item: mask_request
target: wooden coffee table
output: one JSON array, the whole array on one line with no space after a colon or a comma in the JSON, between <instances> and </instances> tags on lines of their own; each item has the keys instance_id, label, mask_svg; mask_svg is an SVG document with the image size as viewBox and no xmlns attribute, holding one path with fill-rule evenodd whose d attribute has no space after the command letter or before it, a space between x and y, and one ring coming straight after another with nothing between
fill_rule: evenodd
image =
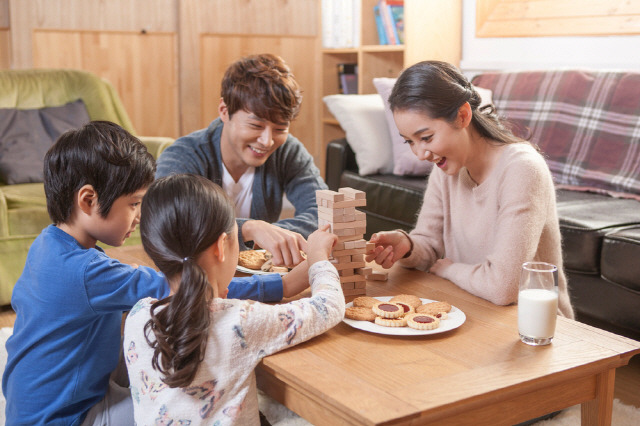
<instances>
[{"instance_id":1,"label":"wooden coffee table","mask_svg":"<svg viewBox=\"0 0 640 426\"><path fill-rule=\"evenodd\" d=\"M447 424L510 425L578 404L582 404L582 425L611 425L615 369L626 364L633 355L640 353L640 343L572 320L559 317L555 338L550 346L534 347L521 343L517 335L517 306L497 306L464 291L450 282L427 273L393 266L387 282L368 282L367 294L371 296L389 296L406 293L429 299L447 301L465 313L466 321L458 328L444 333L422 336L392 336L363 331L341 323L326 333L302 344L265 358L256 370L258 385L263 391L315 425ZM145 257L136 248L107 249L109 254L126 262L143 264Z\"/></svg>"}]
</instances>

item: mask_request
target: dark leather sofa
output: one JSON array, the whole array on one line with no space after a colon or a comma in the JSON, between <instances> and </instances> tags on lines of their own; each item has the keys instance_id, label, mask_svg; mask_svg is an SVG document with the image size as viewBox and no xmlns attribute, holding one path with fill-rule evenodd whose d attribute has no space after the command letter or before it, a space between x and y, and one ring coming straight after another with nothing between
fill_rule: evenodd
<instances>
[{"instance_id":1,"label":"dark leather sofa","mask_svg":"<svg viewBox=\"0 0 640 426\"><path fill-rule=\"evenodd\" d=\"M564 263L569 285L572 302L578 320L640 341L640 201L628 198L617 198L601 193L569 189L559 186L557 190L557 205L563 242ZM359 175L355 155L345 138L329 142L327 150L326 179L329 189L336 190L340 187L351 187L367 192L367 206L360 209L367 214L367 238L374 232L399 228L409 231L413 228L427 183L427 176L417 177L389 175ZM494 103L498 105L494 91Z\"/></svg>"}]
</instances>

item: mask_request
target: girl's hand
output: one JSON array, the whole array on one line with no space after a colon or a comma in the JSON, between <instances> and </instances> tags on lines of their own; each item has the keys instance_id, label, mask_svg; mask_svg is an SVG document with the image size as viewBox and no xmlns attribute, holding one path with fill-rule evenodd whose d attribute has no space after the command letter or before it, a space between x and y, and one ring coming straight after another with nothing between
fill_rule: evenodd
<instances>
[{"instance_id":1,"label":"girl's hand","mask_svg":"<svg viewBox=\"0 0 640 426\"><path fill-rule=\"evenodd\" d=\"M402 258L411 248L412 244L406 234L398 231L384 231L372 235L370 241L375 244L374 250L365 253L365 259L368 263L373 260L384 268L390 268L397 260Z\"/></svg>"},{"instance_id":2,"label":"girl's hand","mask_svg":"<svg viewBox=\"0 0 640 426\"><path fill-rule=\"evenodd\" d=\"M311 234L307 240L307 260L310 266L319 261L327 260L331 254L332 248L337 241L337 236L332 233L327 232L330 226L327 224Z\"/></svg>"}]
</instances>

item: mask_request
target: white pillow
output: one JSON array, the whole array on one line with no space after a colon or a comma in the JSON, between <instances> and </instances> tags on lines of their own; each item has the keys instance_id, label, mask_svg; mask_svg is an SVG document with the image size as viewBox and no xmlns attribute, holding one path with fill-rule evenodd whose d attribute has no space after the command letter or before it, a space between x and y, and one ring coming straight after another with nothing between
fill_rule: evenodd
<instances>
[{"instance_id":1,"label":"white pillow","mask_svg":"<svg viewBox=\"0 0 640 426\"><path fill-rule=\"evenodd\" d=\"M354 152L360 175L381 174L387 174L393 172L393 153L389 137L382 98L377 93L368 95L330 95L323 98L329 110L335 117L346 134L347 141Z\"/></svg>"},{"instance_id":2,"label":"white pillow","mask_svg":"<svg viewBox=\"0 0 640 426\"><path fill-rule=\"evenodd\" d=\"M385 116L391 141L394 161L393 170L393 174L400 175L412 175L423 176L429 174L433 166L432 162L419 160L413 153L410 147L399 134L399 132L395 124L392 113L389 107L388 99L390 95L397 78L374 78L373 83L384 102L385 110ZM479 94L482 100L481 105L492 103L492 94L491 90L477 87L475 87Z\"/></svg>"}]
</instances>

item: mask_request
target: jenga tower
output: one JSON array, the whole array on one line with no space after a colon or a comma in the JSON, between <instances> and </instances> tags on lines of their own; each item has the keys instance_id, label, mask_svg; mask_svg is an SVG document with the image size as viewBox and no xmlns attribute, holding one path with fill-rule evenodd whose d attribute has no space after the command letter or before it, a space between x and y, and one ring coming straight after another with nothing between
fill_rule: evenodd
<instances>
[{"instance_id":1,"label":"jenga tower","mask_svg":"<svg viewBox=\"0 0 640 426\"><path fill-rule=\"evenodd\" d=\"M316 190L316 199L318 206L318 228L329 223L331 232L338 236L338 241L333 249L331 261L339 272L341 285L345 296L354 296L366 294L366 276L371 274L371 268L366 266L364 255L367 250L367 242L363 238L366 231L366 214L355 209L366 205L366 196L365 192L346 187L340 188L338 192L327 190Z\"/></svg>"}]
</instances>

